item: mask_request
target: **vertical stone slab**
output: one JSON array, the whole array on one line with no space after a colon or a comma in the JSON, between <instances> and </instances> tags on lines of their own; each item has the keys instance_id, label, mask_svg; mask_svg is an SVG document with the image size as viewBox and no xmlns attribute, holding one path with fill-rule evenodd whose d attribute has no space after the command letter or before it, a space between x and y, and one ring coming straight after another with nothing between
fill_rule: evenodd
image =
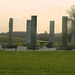
<instances>
[{"instance_id":1,"label":"vertical stone slab","mask_svg":"<svg viewBox=\"0 0 75 75\"><path fill-rule=\"evenodd\" d=\"M68 17L66 16L62 16L62 46L67 46L67 23Z\"/></svg>"},{"instance_id":2,"label":"vertical stone slab","mask_svg":"<svg viewBox=\"0 0 75 75\"><path fill-rule=\"evenodd\" d=\"M31 20L27 20L27 24L26 31L26 43L27 45L31 45Z\"/></svg>"},{"instance_id":3,"label":"vertical stone slab","mask_svg":"<svg viewBox=\"0 0 75 75\"><path fill-rule=\"evenodd\" d=\"M13 38L12 40L13 34L13 18L10 18L9 21L9 44L12 44Z\"/></svg>"},{"instance_id":4,"label":"vertical stone slab","mask_svg":"<svg viewBox=\"0 0 75 75\"><path fill-rule=\"evenodd\" d=\"M31 16L31 45L35 47L36 45L36 40L37 28L37 16Z\"/></svg>"},{"instance_id":5,"label":"vertical stone slab","mask_svg":"<svg viewBox=\"0 0 75 75\"><path fill-rule=\"evenodd\" d=\"M54 44L54 29L55 21L50 21L50 42L53 46Z\"/></svg>"},{"instance_id":6,"label":"vertical stone slab","mask_svg":"<svg viewBox=\"0 0 75 75\"><path fill-rule=\"evenodd\" d=\"M71 31L71 45L75 45L75 20L72 20L72 24Z\"/></svg>"}]
</instances>

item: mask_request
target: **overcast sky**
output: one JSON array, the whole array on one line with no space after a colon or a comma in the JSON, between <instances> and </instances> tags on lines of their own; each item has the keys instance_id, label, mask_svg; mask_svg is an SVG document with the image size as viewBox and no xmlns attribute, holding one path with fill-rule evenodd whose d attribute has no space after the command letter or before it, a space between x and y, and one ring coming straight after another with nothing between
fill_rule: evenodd
<instances>
[{"instance_id":1,"label":"overcast sky","mask_svg":"<svg viewBox=\"0 0 75 75\"><path fill-rule=\"evenodd\" d=\"M60 33L62 30L62 24L61 26L62 22L62 16L67 15L66 10L68 9L73 5L75 5L75 0L0 0L0 32L8 32L9 30L9 18L11 18L11 16L14 20L14 25L13 30L16 31L26 31L26 21L27 19L31 19L32 14L33 15L37 15L37 32L40 33L44 33L42 32L47 31L49 34L49 30L50 24L49 26L50 20L55 20L55 33Z\"/></svg>"}]
</instances>

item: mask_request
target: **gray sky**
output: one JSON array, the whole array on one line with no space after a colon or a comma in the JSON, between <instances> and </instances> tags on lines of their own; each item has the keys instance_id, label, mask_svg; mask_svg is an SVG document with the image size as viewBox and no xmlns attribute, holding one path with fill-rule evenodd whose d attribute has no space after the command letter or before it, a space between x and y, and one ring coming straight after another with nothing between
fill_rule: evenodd
<instances>
[{"instance_id":1,"label":"gray sky","mask_svg":"<svg viewBox=\"0 0 75 75\"><path fill-rule=\"evenodd\" d=\"M14 31L26 31L26 21L27 19L31 19L31 15L37 15L37 32L39 33L43 33L45 31L49 32L49 26L50 20L55 20L55 33L58 33L62 31L62 24L61 26L62 20L62 16L67 15L66 12L67 8L68 9L73 5L75 5L75 0L0 0L0 32L8 32L9 28L8 29L9 25L9 18L12 18L10 17L14 18Z\"/></svg>"}]
</instances>

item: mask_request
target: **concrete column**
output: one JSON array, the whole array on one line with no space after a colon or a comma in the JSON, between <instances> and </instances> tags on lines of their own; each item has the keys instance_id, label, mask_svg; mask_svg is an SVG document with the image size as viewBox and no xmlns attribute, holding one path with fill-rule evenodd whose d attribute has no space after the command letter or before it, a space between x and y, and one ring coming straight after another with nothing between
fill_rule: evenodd
<instances>
[{"instance_id":1,"label":"concrete column","mask_svg":"<svg viewBox=\"0 0 75 75\"><path fill-rule=\"evenodd\" d=\"M13 18L10 18L9 21L9 44L12 44L13 38L12 40L13 34Z\"/></svg>"},{"instance_id":2,"label":"concrete column","mask_svg":"<svg viewBox=\"0 0 75 75\"><path fill-rule=\"evenodd\" d=\"M36 46L36 40L37 28L37 16L31 16L31 44L32 46Z\"/></svg>"},{"instance_id":3,"label":"concrete column","mask_svg":"<svg viewBox=\"0 0 75 75\"><path fill-rule=\"evenodd\" d=\"M27 20L27 24L26 31L26 43L27 45L31 45L31 20Z\"/></svg>"},{"instance_id":4,"label":"concrete column","mask_svg":"<svg viewBox=\"0 0 75 75\"><path fill-rule=\"evenodd\" d=\"M71 33L71 44L74 45L75 45L75 20L72 20L72 24Z\"/></svg>"},{"instance_id":5,"label":"concrete column","mask_svg":"<svg viewBox=\"0 0 75 75\"><path fill-rule=\"evenodd\" d=\"M50 21L50 42L53 46L54 44L54 29L55 21Z\"/></svg>"},{"instance_id":6,"label":"concrete column","mask_svg":"<svg viewBox=\"0 0 75 75\"><path fill-rule=\"evenodd\" d=\"M62 19L62 46L67 46L67 23L68 17L67 16L63 16Z\"/></svg>"}]
</instances>

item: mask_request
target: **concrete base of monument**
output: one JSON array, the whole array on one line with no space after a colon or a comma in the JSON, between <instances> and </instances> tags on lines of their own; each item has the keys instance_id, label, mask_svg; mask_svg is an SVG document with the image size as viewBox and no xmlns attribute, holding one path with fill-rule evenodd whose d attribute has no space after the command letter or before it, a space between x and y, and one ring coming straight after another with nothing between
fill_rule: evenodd
<instances>
[{"instance_id":1,"label":"concrete base of monument","mask_svg":"<svg viewBox=\"0 0 75 75\"><path fill-rule=\"evenodd\" d=\"M17 51L17 49L18 45L16 44L3 44L2 46L3 50L6 49L10 49L15 48L15 51Z\"/></svg>"},{"instance_id":2,"label":"concrete base of monument","mask_svg":"<svg viewBox=\"0 0 75 75\"><path fill-rule=\"evenodd\" d=\"M35 50L39 49L39 46L35 45L37 46L27 45L27 50Z\"/></svg>"},{"instance_id":3,"label":"concrete base of monument","mask_svg":"<svg viewBox=\"0 0 75 75\"><path fill-rule=\"evenodd\" d=\"M57 50L72 50L73 48L73 46L57 46Z\"/></svg>"}]
</instances>

